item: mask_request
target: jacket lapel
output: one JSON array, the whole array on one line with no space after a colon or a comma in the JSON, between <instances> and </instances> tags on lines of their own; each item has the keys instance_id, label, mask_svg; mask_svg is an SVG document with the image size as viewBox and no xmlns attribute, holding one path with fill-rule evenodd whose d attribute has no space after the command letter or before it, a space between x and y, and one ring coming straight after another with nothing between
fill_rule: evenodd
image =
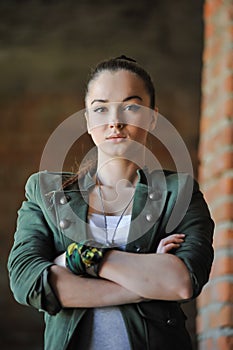
<instances>
[{"instance_id":1,"label":"jacket lapel","mask_svg":"<svg viewBox=\"0 0 233 350\"><path fill-rule=\"evenodd\" d=\"M131 222L129 236L128 238L127 251L131 251L144 253L149 251L154 248L155 236L158 235L158 230L161 223L163 215L162 215L170 194L167 190L166 186L164 186L164 181L160 181L160 176L159 172L157 177L155 173L153 176L153 181L150 180L148 184L142 183L139 182L136 188Z\"/></svg>"}]
</instances>

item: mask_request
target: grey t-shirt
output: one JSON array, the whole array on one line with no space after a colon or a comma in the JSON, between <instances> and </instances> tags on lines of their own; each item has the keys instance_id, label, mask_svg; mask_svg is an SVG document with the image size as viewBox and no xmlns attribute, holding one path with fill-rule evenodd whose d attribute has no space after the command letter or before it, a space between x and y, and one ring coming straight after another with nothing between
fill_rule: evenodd
<instances>
[{"instance_id":1,"label":"grey t-shirt","mask_svg":"<svg viewBox=\"0 0 233 350\"><path fill-rule=\"evenodd\" d=\"M101 308L89 309L82 320L80 325L78 326L76 340L77 345L76 349L97 350L127 350L131 349L125 325L120 311L118 307L107 307Z\"/></svg>"},{"instance_id":2,"label":"grey t-shirt","mask_svg":"<svg viewBox=\"0 0 233 350\"><path fill-rule=\"evenodd\" d=\"M119 307L115 306L109 307L102 307L88 310L78 326L76 337L76 342L77 346L76 349L97 350L128 350L131 348L125 324ZM104 243L106 238L103 230L104 220L102 215L93 214L89 216L89 238L93 239L101 243ZM128 215L123 217L115 234L115 243L121 245L126 245L131 217L132 216ZM114 230L119 220L119 216L107 216L107 223L110 234L114 232ZM102 236L101 234L101 230L97 230L102 227Z\"/></svg>"}]
</instances>

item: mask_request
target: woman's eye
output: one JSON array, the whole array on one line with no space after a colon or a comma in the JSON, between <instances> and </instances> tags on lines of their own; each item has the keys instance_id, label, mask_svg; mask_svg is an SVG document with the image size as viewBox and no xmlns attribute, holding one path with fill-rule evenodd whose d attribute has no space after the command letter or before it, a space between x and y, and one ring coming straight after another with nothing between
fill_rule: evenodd
<instances>
[{"instance_id":1,"label":"woman's eye","mask_svg":"<svg viewBox=\"0 0 233 350\"><path fill-rule=\"evenodd\" d=\"M105 107L98 107L93 110L95 113L102 113L107 111L107 108Z\"/></svg>"},{"instance_id":2,"label":"woman's eye","mask_svg":"<svg viewBox=\"0 0 233 350\"><path fill-rule=\"evenodd\" d=\"M125 107L124 108L125 111L129 111L136 112L141 108L141 106L136 104L131 104L133 105L128 105Z\"/></svg>"}]
</instances>

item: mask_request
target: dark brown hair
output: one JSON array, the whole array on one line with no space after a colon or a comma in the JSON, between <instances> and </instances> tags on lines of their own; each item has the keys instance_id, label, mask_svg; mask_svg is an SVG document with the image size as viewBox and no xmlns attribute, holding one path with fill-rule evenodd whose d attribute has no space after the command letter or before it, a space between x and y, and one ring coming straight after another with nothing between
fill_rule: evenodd
<instances>
[{"instance_id":1,"label":"dark brown hair","mask_svg":"<svg viewBox=\"0 0 233 350\"><path fill-rule=\"evenodd\" d=\"M126 55L121 55L121 56L100 62L94 69L91 73L89 77L89 79L87 83L86 93L88 93L88 87L91 81L98 77L98 75L104 71L110 71L114 72L120 70L126 70L131 72L135 74L142 79L145 85L145 87L150 97L150 108L154 109L155 107L155 90L154 85L150 76L134 59L124 56Z\"/></svg>"}]
</instances>

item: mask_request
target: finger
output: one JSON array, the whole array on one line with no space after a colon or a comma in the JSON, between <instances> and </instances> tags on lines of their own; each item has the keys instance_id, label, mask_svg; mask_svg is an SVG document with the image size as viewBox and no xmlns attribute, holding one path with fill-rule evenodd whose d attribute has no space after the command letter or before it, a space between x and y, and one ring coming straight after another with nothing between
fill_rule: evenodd
<instances>
[{"instance_id":1,"label":"finger","mask_svg":"<svg viewBox=\"0 0 233 350\"><path fill-rule=\"evenodd\" d=\"M167 238L171 237L178 238L183 238L184 239L186 235L185 234L175 233L177 234L173 234L169 236L167 236Z\"/></svg>"},{"instance_id":2,"label":"finger","mask_svg":"<svg viewBox=\"0 0 233 350\"><path fill-rule=\"evenodd\" d=\"M180 244L174 243L170 243L166 245L159 245L156 252L160 254L167 253L173 249L176 249L180 247Z\"/></svg>"},{"instance_id":3,"label":"finger","mask_svg":"<svg viewBox=\"0 0 233 350\"><path fill-rule=\"evenodd\" d=\"M166 246L172 244L179 244L179 245L184 242L185 234L181 234L177 233L178 234L173 234L164 238L160 241L156 252L158 253L159 252L163 253L168 250L168 251L172 249L172 248L169 247L165 249ZM175 246L175 248L179 247L180 246Z\"/></svg>"},{"instance_id":4,"label":"finger","mask_svg":"<svg viewBox=\"0 0 233 350\"><path fill-rule=\"evenodd\" d=\"M176 235L173 235L169 236L165 238L160 241L161 244L164 245L174 242L175 243L180 243L184 241L184 238L182 237L180 237Z\"/></svg>"}]
</instances>

